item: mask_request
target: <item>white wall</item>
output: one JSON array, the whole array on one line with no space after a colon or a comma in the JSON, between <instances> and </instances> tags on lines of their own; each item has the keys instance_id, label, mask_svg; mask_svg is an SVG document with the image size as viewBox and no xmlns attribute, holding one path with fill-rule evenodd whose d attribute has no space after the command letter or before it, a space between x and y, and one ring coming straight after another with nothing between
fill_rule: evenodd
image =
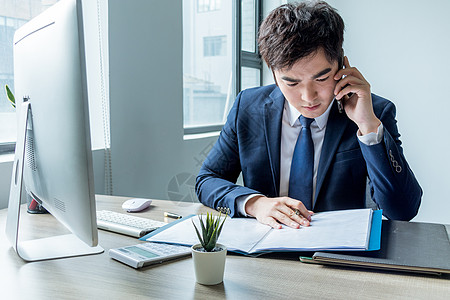
<instances>
[{"instance_id":1,"label":"white wall","mask_svg":"<svg viewBox=\"0 0 450 300\"><path fill-rule=\"evenodd\" d=\"M450 10L450 0L435 0L427 2L415 0L329 0L328 3L337 9L343 18L346 25L344 49L352 66L356 66L370 83L373 92L394 102L397 108L397 119L405 154L409 163L424 191L421 207L415 221L450 224L450 198L449 194L450 142L448 135L450 104L448 88L450 79L450 19L447 15ZM272 82L271 73L264 76L266 84ZM279 2L279 0L272 0L268 2Z\"/></svg>"},{"instance_id":2,"label":"white wall","mask_svg":"<svg viewBox=\"0 0 450 300\"><path fill-rule=\"evenodd\" d=\"M0 209L6 208L8 205L11 178L14 155L0 155L0 179L1 177L0 184Z\"/></svg>"},{"instance_id":3,"label":"white wall","mask_svg":"<svg viewBox=\"0 0 450 300\"><path fill-rule=\"evenodd\" d=\"M450 205L448 189L449 180L448 171L450 164L450 140L446 134L449 122L450 103L448 93L450 78L450 20L447 15L450 10L450 0L434 0L429 2L405 0L391 1L387 0L367 1L333 1L328 2L339 10L346 23L345 50L351 64L357 66L371 84L373 92L392 100L397 106L397 118L406 157L424 191L421 207L418 216L413 220L450 224Z\"/></svg>"}]
</instances>

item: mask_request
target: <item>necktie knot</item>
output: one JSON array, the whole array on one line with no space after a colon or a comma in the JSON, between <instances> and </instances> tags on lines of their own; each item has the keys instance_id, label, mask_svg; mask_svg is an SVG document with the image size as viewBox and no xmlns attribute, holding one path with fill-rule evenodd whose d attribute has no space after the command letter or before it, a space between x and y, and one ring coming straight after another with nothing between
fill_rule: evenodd
<instances>
[{"instance_id":1,"label":"necktie knot","mask_svg":"<svg viewBox=\"0 0 450 300\"><path fill-rule=\"evenodd\" d=\"M299 120L303 128L309 128L311 124L314 120L314 118L310 118L304 117L302 114L299 118Z\"/></svg>"}]
</instances>

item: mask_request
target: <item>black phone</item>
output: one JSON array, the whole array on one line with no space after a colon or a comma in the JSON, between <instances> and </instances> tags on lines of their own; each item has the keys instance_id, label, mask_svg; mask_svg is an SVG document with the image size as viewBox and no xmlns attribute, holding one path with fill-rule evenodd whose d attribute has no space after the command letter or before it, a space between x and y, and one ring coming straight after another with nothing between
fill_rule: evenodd
<instances>
[{"instance_id":1,"label":"black phone","mask_svg":"<svg viewBox=\"0 0 450 300\"><path fill-rule=\"evenodd\" d=\"M339 113L343 113L344 111L343 103L342 102L342 98L341 100L337 100L335 95L334 100L336 100L338 108ZM339 70L343 69L344 65L344 54L342 49L342 53L340 59L339 57L338 66L338 70ZM347 94L350 96L351 96L352 93ZM348 84L344 87L344 88L348 86Z\"/></svg>"}]
</instances>

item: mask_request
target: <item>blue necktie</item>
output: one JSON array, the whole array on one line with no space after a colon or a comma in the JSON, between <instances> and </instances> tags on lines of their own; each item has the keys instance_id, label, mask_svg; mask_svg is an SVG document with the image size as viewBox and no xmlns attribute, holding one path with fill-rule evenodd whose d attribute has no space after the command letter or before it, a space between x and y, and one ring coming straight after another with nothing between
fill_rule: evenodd
<instances>
[{"instance_id":1,"label":"blue necktie","mask_svg":"<svg viewBox=\"0 0 450 300\"><path fill-rule=\"evenodd\" d=\"M299 118L302 128L299 134L295 147L292 160L289 183L289 197L302 201L306 208L310 210L312 209L313 181L314 157L314 147L311 134L310 125L315 119L307 118L302 115Z\"/></svg>"}]
</instances>

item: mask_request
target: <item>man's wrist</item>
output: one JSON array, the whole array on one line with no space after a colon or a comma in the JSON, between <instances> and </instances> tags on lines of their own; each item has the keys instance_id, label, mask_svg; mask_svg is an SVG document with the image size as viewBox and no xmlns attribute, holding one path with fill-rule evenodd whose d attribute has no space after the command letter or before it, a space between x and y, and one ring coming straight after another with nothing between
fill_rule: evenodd
<instances>
[{"instance_id":1,"label":"man's wrist","mask_svg":"<svg viewBox=\"0 0 450 300\"><path fill-rule=\"evenodd\" d=\"M381 122L377 129L377 132L375 133L371 133L364 135L363 136L359 130L358 129L357 136L360 142L364 144L369 146L373 145L378 144L382 141L384 132L383 122L382 124Z\"/></svg>"},{"instance_id":2,"label":"man's wrist","mask_svg":"<svg viewBox=\"0 0 450 300\"><path fill-rule=\"evenodd\" d=\"M380 126L381 122L378 118L376 118L372 121L364 124L358 125L358 128L361 134L362 135L366 135L370 133L377 133L378 127Z\"/></svg>"},{"instance_id":3,"label":"man's wrist","mask_svg":"<svg viewBox=\"0 0 450 300\"><path fill-rule=\"evenodd\" d=\"M246 209L246 205L249 200L257 196L263 196L260 194L249 194L251 195L238 196L240 197L236 198L236 206L238 211L240 215L247 217L250 216L247 212Z\"/></svg>"},{"instance_id":4,"label":"man's wrist","mask_svg":"<svg viewBox=\"0 0 450 300\"><path fill-rule=\"evenodd\" d=\"M255 206L255 202L259 199L265 196L261 194L254 194L249 196L244 206L244 209L247 216L255 217L254 210Z\"/></svg>"}]
</instances>

